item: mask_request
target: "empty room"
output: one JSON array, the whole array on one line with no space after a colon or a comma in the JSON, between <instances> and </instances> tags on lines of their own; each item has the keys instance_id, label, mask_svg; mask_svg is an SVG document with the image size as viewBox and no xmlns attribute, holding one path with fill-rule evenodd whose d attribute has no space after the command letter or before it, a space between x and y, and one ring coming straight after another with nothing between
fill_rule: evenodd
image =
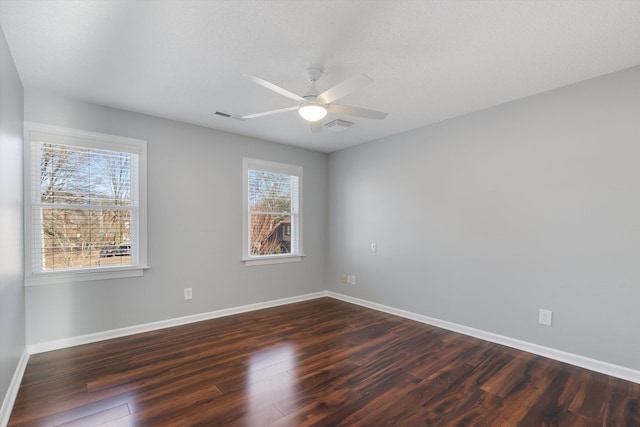
<instances>
[{"instance_id":1,"label":"empty room","mask_svg":"<svg viewBox=\"0 0 640 427\"><path fill-rule=\"evenodd\" d=\"M521 426L640 427L640 0L0 0L0 426Z\"/></svg>"}]
</instances>

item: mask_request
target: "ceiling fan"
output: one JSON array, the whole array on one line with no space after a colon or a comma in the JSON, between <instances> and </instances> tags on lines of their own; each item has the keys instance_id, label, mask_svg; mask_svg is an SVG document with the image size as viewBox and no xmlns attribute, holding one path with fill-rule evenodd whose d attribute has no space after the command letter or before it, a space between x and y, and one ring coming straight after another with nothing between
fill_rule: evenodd
<instances>
[{"instance_id":1,"label":"ceiling fan","mask_svg":"<svg viewBox=\"0 0 640 427\"><path fill-rule=\"evenodd\" d=\"M322 75L323 70L313 66L307 70L307 78L310 83L310 87L306 95L300 96L272 83L251 74L245 74L244 77L251 81L272 91L297 101L299 105L238 117L242 119L250 119L297 110L300 116L309 123L310 129L313 133L320 132L323 126L321 121L328 113L332 113L379 120L386 118L387 113L351 106L336 104L334 102L363 87L374 82L371 78L363 74L357 75L336 85L319 94L315 84Z\"/></svg>"}]
</instances>

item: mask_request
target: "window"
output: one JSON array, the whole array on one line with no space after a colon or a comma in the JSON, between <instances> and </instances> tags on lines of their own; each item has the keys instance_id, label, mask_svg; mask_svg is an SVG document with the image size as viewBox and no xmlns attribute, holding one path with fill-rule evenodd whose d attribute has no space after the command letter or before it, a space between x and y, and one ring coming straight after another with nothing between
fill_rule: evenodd
<instances>
[{"instance_id":1,"label":"window","mask_svg":"<svg viewBox=\"0 0 640 427\"><path fill-rule=\"evenodd\" d=\"M25 238L26 284L36 284L140 276L146 265L146 141L137 140L37 124L25 123Z\"/></svg>"},{"instance_id":2,"label":"window","mask_svg":"<svg viewBox=\"0 0 640 427\"><path fill-rule=\"evenodd\" d=\"M302 167L245 158L243 162L244 181L243 216L243 259L246 265L256 265L299 261L303 255L302 250Z\"/></svg>"}]
</instances>

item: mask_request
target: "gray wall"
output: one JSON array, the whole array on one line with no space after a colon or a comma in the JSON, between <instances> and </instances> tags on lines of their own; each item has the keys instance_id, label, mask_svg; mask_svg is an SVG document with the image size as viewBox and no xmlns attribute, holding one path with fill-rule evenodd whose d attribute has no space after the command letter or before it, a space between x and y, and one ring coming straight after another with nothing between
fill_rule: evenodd
<instances>
[{"instance_id":1,"label":"gray wall","mask_svg":"<svg viewBox=\"0 0 640 427\"><path fill-rule=\"evenodd\" d=\"M332 154L329 158L329 289L374 302L639 370L640 364L640 66ZM537 324L538 308L554 310L554 322L551 328ZM340 280L343 273L356 274L357 285L344 285ZM370 252L370 242L377 242L378 253Z\"/></svg>"},{"instance_id":2,"label":"gray wall","mask_svg":"<svg viewBox=\"0 0 640 427\"><path fill-rule=\"evenodd\" d=\"M267 142L204 128L69 99L51 93L25 88L25 120L127 137L148 140L148 237L150 269L140 278L26 287L27 321L27 342L31 344L129 326L310 293L324 290L326 273L327 175L328 155L321 153ZM242 156L303 166L304 259L300 263L246 267L241 263ZM193 300L183 301L184 287L193 287Z\"/></svg>"},{"instance_id":3,"label":"gray wall","mask_svg":"<svg viewBox=\"0 0 640 427\"><path fill-rule=\"evenodd\" d=\"M21 356L25 348L25 310L23 280L24 275L23 250L23 197L22 190L23 170L22 166L23 150L23 88L3 33L0 29L0 249L0 403L3 401Z\"/></svg>"}]
</instances>

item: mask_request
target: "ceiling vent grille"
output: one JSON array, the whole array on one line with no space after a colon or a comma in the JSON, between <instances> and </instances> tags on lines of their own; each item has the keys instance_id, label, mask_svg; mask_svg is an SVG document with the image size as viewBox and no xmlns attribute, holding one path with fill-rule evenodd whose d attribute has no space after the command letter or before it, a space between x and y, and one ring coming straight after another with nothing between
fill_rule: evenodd
<instances>
[{"instance_id":1,"label":"ceiling vent grille","mask_svg":"<svg viewBox=\"0 0 640 427\"><path fill-rule=\"evenodd\" d=\"M230 118L244 121L245 119L241 116L235 114L223 112L221 111L217 111L213 114L215 115L226 118Z\"/></svg>"},{"instance_id":2,"label":"ceiling vent grille","mask_svg":"<svg viewBox=\"0 0 640 427\"><path fill-rule=\"evenodd\" d=\"M324 125L324 128L330 131L335 132L341 132L351 127L354 123L348 121L337 119Z\"/></svg>"}]
</instances>

